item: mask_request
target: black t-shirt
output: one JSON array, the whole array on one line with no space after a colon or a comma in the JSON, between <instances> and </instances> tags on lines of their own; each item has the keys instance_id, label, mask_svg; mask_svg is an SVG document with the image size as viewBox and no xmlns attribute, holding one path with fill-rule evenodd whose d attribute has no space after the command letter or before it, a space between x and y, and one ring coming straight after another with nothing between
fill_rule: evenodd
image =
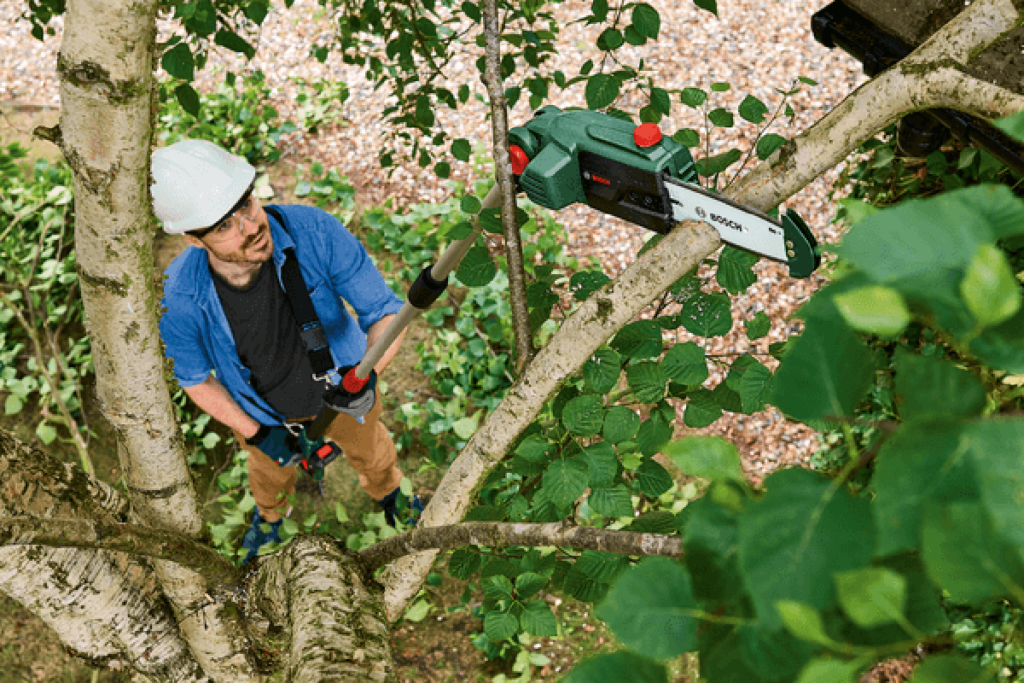
<instances>
[{"instance_id":1,"label":"black t-shirt","mask_svg":"<svg viewBox=\"0 0 1024 683\"><path fill-rule=\"evenodd\" d=\"M230 285L211 269L214 283L235 340L240 360L252 373L251 383L254 389L271 407L291 419L313 416L319 412L325 385L312 379L311 363L300 338L297 322L276 275L272 260L268 260L261 267L254 281L248 288L242 289Z\"/></svg>"}]
</instances>

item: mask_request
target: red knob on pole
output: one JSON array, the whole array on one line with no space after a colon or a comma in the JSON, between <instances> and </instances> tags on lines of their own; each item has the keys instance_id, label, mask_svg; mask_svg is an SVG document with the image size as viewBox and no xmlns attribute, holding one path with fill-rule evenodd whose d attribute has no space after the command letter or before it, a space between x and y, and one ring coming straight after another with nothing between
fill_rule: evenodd
<instances>
[{"instance_id":1,"label":"red knob on pole","mask_svg":"<svg viewBox=\"0 0 1024 683\"><path fill-rule=\"evenodd\" d=\"M524 150L517 145L510 145L510 154L513 173L518 176L524 172L530 160Z\"/></svg>"},{"instance_id":2,"label":"red knob on pole","mask_svg":"<svg viewBox=\"0 0 1024 683\"><path fill-rule=\"evenodd\" d=\"M369 374L366 378L360 378L356 376L354 367L349 370L343 378L342 385L345 390L350 393L356 393L362 390L369 378Z\"/></svg>"},{"instance_id":3,"label":"red knob on pole","mask_svg":"<svg viewBox=\"0 0 1024 683\"><path fill-rule=\"evenodd\" d=\"M646 123L637 127L634 132L634 140L638 147L644 148L652 146L660 142L663 136L656 124L650 123Z\"/></svg>"}]
</instances>

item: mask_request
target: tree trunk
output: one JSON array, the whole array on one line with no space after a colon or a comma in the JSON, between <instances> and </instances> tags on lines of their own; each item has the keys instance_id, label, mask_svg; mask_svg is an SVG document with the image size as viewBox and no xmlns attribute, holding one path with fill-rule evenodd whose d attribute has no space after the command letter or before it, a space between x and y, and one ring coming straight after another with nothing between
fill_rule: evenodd
<instances>
[{"instance_id":1,"label":"tree trunk","mask_svg":"<svg viewBox=\"0 0 1024 683\"><path fill-rule=\"evenodd\" d=\"M73 653L93 663L117 669L134 669L158 681L206 681L200 666L179 634L175 616L155 583L152 570L144 564L111 552L31 547L0 547L0 590L45 621ZM86 518L113 523L125 520L129 502L110 487L88 475L77 466L62 463L17 441L10 432L0 432L0 519L25 516L40 518Z\"/></svg>"},{"instance_id":2,"label":"tree trunk","mask_svg":"<svg viewBox=\"0 0 1024 683\"><path fill-rule=\"evenodd\" d=\"M60 146L75 176L75 241L86 326L91 339L100 408L117 433L119 455L138 521L150 526L198 536L204 527L186 463L164 376L164 360L158 331L153 262L149 177L157 0L72 0L68 3L57 69L61 79ZM153 563L164 591L183 620L180 628L205 671L216 679L238 681L256 679L239 646L243 641L240 621L225 614L221 606L207 604L206 587L199 575L164 560Z\"/></svg>"},{"instance_id":3,"label":"tree trunk","mask_svg":"<svg viewBox=\"0 0 1024 683\"><path fill-rule=\"evenodd\" d=\"M724 195L759 210L768 211L847 157L859 144L906 113L933 107L952 107L987 118L1006 115L1024 109L1024 97L966 76L960 69L988 45L1006 36L1023 19L1018 0L978 0L905 60L855 91L836 109L733 185ZM462 519L488 474L567 378L577 371L600 345L668 287L722 245L716 231L705 224L684 222L619 276L594 293L561 327L451 464L422 518L422 526L452 525ZM385 602L391 619L399 618L422 585L438 552L433 550L401 558L387 569Z\"/></svg>"}]
</instances>

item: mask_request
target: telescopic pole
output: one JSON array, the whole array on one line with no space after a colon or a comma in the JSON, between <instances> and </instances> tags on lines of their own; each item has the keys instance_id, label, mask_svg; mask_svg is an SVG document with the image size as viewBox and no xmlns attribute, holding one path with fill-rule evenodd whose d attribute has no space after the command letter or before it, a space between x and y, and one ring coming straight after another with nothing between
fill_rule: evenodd
<instances>
[{"instance_id":1,"label":"telescopic pole","mask_svg":"<svg viewBox=\"0 0 1024 683\"><path fill-rule=\"evenodd\" d=\"M368 380L375 365L417 315L428 308L445 291L448 276L458 265L480 235L481 229L478 224L468 237L453 243L444 251L435 264L424 269L410 288L407 300L380 337L367 351L358 365L348 371L342 379L342 388L347 392L354 394L362 390ZM325 405L318 416L306 429L307 438L315 440L321 436L338 412ZM500 204L500 191L496 182L480 204L482 209L494 208Z\"/></svg>"}]
</instances>

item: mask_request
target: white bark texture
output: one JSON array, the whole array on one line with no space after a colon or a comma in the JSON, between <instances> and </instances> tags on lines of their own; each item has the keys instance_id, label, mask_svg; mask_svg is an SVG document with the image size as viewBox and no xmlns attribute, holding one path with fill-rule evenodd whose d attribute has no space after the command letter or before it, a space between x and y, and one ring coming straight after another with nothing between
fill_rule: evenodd
<instances>
[{"instance_id":1,"label":"white bark texture","mask_svg":"<svg viewBox=\"0 0 1024 683\"><path fill-rule=\"evenodd\" d=\"M258 574L253 580L246 611L253 640L266 641L279 629L291 633L290 642L280 643L288 653L285 674L285 681L300 683L327 681L342 683L383 683L395 680L389 640L388 624L383 605L382 589L364 568L358 556L339 548L336 540L322 535L309 535L296 538L278 553L258 560Z\"/></svg>"},{"instance_id":2,"label":"white bark texture","mask_svg":"<svg viewBox=\"0 0 1024 683\"><path fill-rule=\"evenodd\" d=\"M149 172L157 0L72 0L68 3L58 65L61 82L60 146L75 176L75 242L87 330L91 338L101 411L117 432L122 469L132 495L133 510L142 524L197 536L203 528L200 510L187 467L164 376L164 362L157 326L157 305L153 283L152 223L149 199ZM219 604L208 604L200 575L163 560L153 562L163 590L183 619L180 628L204 670L216 679L236 681L257 680L238 645L245 643L238 618L228 618Z\"/></svg>"},{"instance_id":3,"label":"white bark texture","mask_svg":"<svg viewBox=\"0 0 1024 683\"><path fill-rule=\"evenodd\" d=\"M96 664L118 669L135 669L151 680L182 682L207 680L179 633L174 615L164 599L148 566L113 552L27 547L0 547L0 589L49 624L67 647L77 655ZM0 520L14 517L57 518L86 518L115 523L125 519L129 503L113 489L73 465L60 463L48 456L17 441L9 432L0 432Z\"/></svg>"},{"instance_id":4,"label":"white bark texture","mask_svg":"<svg viewBox=\"0 0 1024 683\"><path fill-rule=\"evenodd\" d=\"M986 118L1005 116L1024 109L1024 97L968 76L958 68L1018 25L1024 13L1013 0L978 0L899 64L855 91L836 109L781 149L724 193L727 197L766 212L842 161L865 140L906 113L933 107L955 108ZM531 362L498 408L490 415L449 468L422 517L423 526L452 525L463 518L486 477L561 384L583 364L603 342L678 279L721 245L717 233L705 224L683 223L659 244L595 294L568 320ZM403 557L390 566L385 575L385 602L390 619L397 619L421 587L437 555L436 550Z\"/></svg>"}]
</instances>

